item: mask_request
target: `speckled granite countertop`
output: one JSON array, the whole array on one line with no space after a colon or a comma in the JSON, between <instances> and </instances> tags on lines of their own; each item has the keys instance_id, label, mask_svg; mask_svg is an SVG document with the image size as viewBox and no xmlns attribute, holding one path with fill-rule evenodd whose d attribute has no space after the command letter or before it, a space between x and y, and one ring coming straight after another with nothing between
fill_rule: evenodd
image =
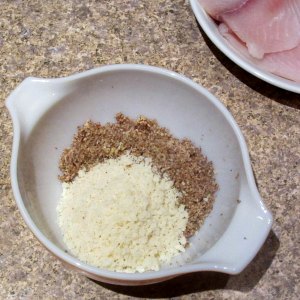
<instances>
[{"instance_id":1,"label":"speckled granite countertop","mask_svg":"<svg viewBox=\"0 0 300 300\"><path fill-rule=\"evenodd\" d=\"M300 222L299 190L300 130L300 96L273 87L258 80L246 73L221 54L209 41L198 26L187 1L173 0L140 1L136 0L88 1L71 0L61 1L21 0L15 1L1 0L0 8L0 170L0 299L125 299L133 297L156 298L182 297L182 299L297 299L300 292L299 242ZM9 168L12 138L12 123L4 102L10 92L27 76L50 77L63 76L102 65L127 62L148 64L165 67L183 74L201 84L214 94L228 107L245 135L250 151L254 171L260 192L274 216L273 228L265 244L253 262L239 275L233 276L217 273L201 273L183 276L165 283L144 287L119 287L95 282L66 269L39 244L25 225L15 205L10 186Z\"/></svg>"}]
</instances>

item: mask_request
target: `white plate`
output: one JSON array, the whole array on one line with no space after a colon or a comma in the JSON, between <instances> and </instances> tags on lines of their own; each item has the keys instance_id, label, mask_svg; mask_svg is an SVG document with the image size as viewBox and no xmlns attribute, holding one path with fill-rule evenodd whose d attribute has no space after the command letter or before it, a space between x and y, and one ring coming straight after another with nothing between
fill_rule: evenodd
<instances>
[{"instance_id":1,"label":"white plate","mask_svg":"<svg viewBox=\"0 0 300 300\"><path fill-rule=\"evenodd\" d=\"M204 31L210 39L225 55L242 68L253 75L273 85L296 93L300 93L300 84L284 78L275 75L265 71L245 58L239 54L237 50L232 47L228 42L220 33L217 25L213 19L208 15L200 5L198 0L190 0L191 7L199 23Z\"/></svg>"}]
</instances>

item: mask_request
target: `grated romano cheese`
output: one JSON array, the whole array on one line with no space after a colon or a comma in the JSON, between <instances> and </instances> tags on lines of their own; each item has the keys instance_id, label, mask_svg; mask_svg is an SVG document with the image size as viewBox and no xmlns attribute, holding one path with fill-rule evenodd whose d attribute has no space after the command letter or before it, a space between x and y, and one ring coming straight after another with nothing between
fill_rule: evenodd
<instances>
[{"instance_id":1,"label":"grated romano cheese","mask_svg":"<svg viewBox=\"0 0 300 300\"><path fill-rule=\"evenodd\" d=\"M183 234L187 224L188 214L183 205L179 205L180 192L176 190L172 182L166 175L162 177L155 171L150 158L136 157L127 153L116 159L109 159L91 168L88 172L81 170L76 178L70 183L63 183L63 193L57 208L58 214L58 222L63 234L64 241L72 253L80 259L89 264L114 271L127 272L143 272L149 270L158 270L163 263L169 263L172 258L185 250L186 239Z\"/></svg>"}]
</instances>

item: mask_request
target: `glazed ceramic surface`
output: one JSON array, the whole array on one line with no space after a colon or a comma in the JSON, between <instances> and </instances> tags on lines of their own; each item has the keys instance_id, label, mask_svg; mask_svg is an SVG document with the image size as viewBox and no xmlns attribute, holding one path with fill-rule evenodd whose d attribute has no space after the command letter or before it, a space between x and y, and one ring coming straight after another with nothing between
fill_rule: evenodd
<instances>
[{"instance_id":1,"label":"glazed ceramic surface","mask_svg":"<svg viewBox=\"0 0 300 300\"><path fill-rule=\"evenodd\" d=\"M14 126L14 136L11 166L11 176L13 192L18 206L24 219L28 226L43 245L68 266L77 270L90 277L104 282L127 285L139 285L162 281L181 274L199 271L217 271L233 274L241 272L254 257L264 242L271 228L272 216L263 203L257 190L252 172L247 148L243 137L235 121L225 107L205 89L192 81L176 73L163 69L141 65L111 65L63 78L52 79L27 78L12 92L6 103L12 117ZM65 251L66 247L57 223L56 207L62 190L58 177L58 162L63 149L69 146L78 126L90 119L102 123L114 121L114 117L119 111L133 118L143 115L158 120L159 124L168 128L172 134L179 138L187 137L203 149L204 154L213 162L219 187L213 210L198 233L191 240L191 245L185 253L175 258L173 266L163 266L160 271L130 274L107 271L86 264Z\"/></svg>"},{"instance_id":2,"label":"glazed ceramic surface","mask_svg":"<svg viewBox=\"0 0 300 300\"><path fill-rule=\"evenodd\" d=\"M199 3L199 0L190 0L191 6L197 20L204 31L210 39L225 55L242 68L246 71L259 78L273 85L293 92L300 93L300 84L295 82L275 75L271 73L265 71L241 55L219 32L218 27L216 23L204 10Z\"/></svg>"}]
</instances>

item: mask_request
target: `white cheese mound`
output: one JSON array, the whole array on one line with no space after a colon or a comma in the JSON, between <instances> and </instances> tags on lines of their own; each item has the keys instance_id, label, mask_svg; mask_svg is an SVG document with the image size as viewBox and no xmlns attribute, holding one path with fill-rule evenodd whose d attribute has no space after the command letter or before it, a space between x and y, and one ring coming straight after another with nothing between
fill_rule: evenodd
<instances>
[{"instance_id":1,"label":"white cheese mound","mask_svg":"<svg viewBox=\"0 0 300 300\"><path fill-rule=\"evenodd\" d=\"M151 159L133 156L128 153L116 159L109 159L93 167L87 172L81 170L72 183L63 183L63 193L57 208L59 225L62 231L65 243L73 254L86 263L110 270L124 272L142 272L150 270L158 270L163 263L169 263L172 258L181 252L185 251L186 240L183 234L187 224L188 214L183 205L179 205L178 201L181 196L180 192L174 188L173 183L167 176L161 177L152 166Z\"/></svg>"}]
</instances>

